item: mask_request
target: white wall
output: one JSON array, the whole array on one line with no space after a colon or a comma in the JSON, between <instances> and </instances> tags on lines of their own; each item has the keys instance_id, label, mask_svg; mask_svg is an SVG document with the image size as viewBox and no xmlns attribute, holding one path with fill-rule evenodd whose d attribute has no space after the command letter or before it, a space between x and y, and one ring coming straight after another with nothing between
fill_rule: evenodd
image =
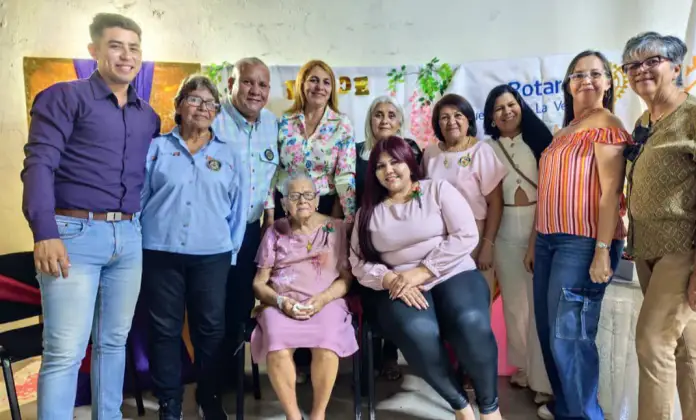
<instances>
[{"instance_id":1,"label":"white wall","mask_svg":"<svg viewBox=\"0 0 696 420\"><path fill-rule=\"evenodd\" d=\"M155 61L213 62L232 61L241 56L256 55L273 64L299 64L311 58L321 58L336 66L420 64L436 56L452 64L468 61L578 52L587 48L619 50L628 37L645 30L654 30L684 36L691 0L525 0L469 1L455 0L427 1L405 0L202 0L198 2L178 0L0 0L0 99L0 138L3 148L0 158L0 253L31 249L31 235L21 214L21 185L19 179L27 130L22 56L87 58L88 24L94 14L102 11L121 12L135 19L144 29L143 44L145 59Z\"/></svg>"}]
</instances>

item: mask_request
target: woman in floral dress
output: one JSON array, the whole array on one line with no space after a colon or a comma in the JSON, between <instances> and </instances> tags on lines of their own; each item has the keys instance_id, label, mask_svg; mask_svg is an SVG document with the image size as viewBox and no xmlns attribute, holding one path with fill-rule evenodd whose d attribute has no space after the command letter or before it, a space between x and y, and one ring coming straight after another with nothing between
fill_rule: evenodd
<instances>
[{"instance_id":1,"label":"woman in floral dress","mask_svg":"<svg viewBox=\"0 0 696 420\"><path fill-rule=\"evenodd\" d=\"M331 68L324 61L314 60L305 64L298 73L293 94L294 100L293 106L280 118L278 145L280 164L272 185L266 204L266 209L273 209L274 220L284 217L284 212L280 204L281 194L278 188L290 176L297 173L304 173L312 180L320 195L318 209L320 213L338 218L344 218L347 223L352 223L356 211L355 184L356 149L353 126L347 116L339 112L335 76Z\"/></svg>"},{"instance_id":2,"label":"woman in floral dress","mask_svg":"<svg viewBox=\"0 0 696 420\"><path fill-rule=\"evenodd\" d=\"M295 391L296 374L293 359L294 351L299 348L309 348L313 357L311 366L314 398L310 419L324 419L338 369L339 357L349 357L358 350L351 315L343 298L349 289L352 279L348 262L347 235L344 222L317 212L318 193L308 176L298 174L288 178L284 185L284 197L282 203L289 217L278 220L265 232L257 257L258 270L254 282L255 295L263 305L257 319L257 326L251 336L251 349L254 360L266 359L269 378L288 419L301 419Z\"/></svg>"}]
</instances>

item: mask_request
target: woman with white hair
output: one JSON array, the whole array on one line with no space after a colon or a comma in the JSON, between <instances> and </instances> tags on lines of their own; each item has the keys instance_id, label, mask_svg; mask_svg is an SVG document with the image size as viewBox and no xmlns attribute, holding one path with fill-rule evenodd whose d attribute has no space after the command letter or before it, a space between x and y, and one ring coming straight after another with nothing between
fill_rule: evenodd
<instances>
[{"instance_id":1,"label":"woman with white hair","mask_svg":"<svg viewBox=\"0 0 696 420\"><path fill-rule=\"evenodd\" d=\"M624 47L622 68L627 75L631 88L646 102L647 110L636 124L633 135L636 145L627 148L625 154L629 162L627 173L629 230L627 251L634 259L644 298L636 329L636 340L639 368L639 420L672 418L675 382L677 387L684 418L696 416L696 312L696 285L694 241L696 234L696 99L682 88L683 59L688 49L685 43L676 37L647 32L631 38Z\"/></svg>"},{"instance_id":2,"label":"woman with white hair","mask_svg":"<svg viewBox=\"0 0 696 420\"><path fill-rule=\"evenodd\" d=\"M296 373L293 355L296 349L310 349L312 357L311 368L314 397L310 419L323 419L338 372L339 358L350 356L358 350L350 312L343 298L349 290L352 280L349 264L346 225L344 221L320 213L317 209L319 205L319 192L307 174L295 173L286 178L281 188L283 209L286 217L276 220L265 232L256 259L258 270L253 283L254 291L262 306L257 318L257 326L251 335L251 350L254 360L266 360L269 378L288 420L299 420L303 418L297 403L296 390Z\"/></svg>"},{"instance_id":3,"label":"woman with white hair","mask_svg":"<svg viewBox=\"0 0 696 420\"><path fill-rule=\"evenodd\" d=\"M366 115L365 128L365 138L364 142L356 144L356 188L357 206L360 207L367 171L367 167L370 154L376 144L381 141L393 136L403 136L405 122L404 113L402 107L392 96L384 95L373 100ZM382 345L382 340L376 337L373 348L377 348L375 363L375 368L380 370L380 375L391 381L395 381L401 379L401 372L398 366L398 349L390 340L384 340ZM370 321L374 320L375 294L373 290L362 286L356 282L355 286L360 294L366 318ZM404 138L412 150L418 164L420 165L423 153L417 143L413 140Z\"/></svg>"},{"instance_id":4,"label":"woman with white hair","mask_svg":"<svg viewBox=\"0 0 696 420\"><path fill-rule=\"evenodd\" d=\"M360 206L369 156L372 150L377 143L392 136L398 136L403 138L411 148L416 158L417 163L420 164L422 157L422 151L416 142L412 139L404 138L405 124L405 118L403 109L397 100L391 96L387 95L383 95L374 99L370 106L366 115L365 128L365 135L364 142L356 144L356 153L357 157L356 166L356 188L357 206Z\"/></svg>"}]
</instances>

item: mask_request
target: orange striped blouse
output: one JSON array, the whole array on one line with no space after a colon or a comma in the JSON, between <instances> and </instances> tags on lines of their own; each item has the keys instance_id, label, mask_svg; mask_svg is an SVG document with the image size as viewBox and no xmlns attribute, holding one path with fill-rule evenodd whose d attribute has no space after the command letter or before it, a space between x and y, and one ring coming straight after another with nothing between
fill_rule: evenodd
<instances>
[{"instance_id":1,"label":"orange striped blouse","mask_svg":"<svg viewBox=\"0 0 696 420\"><path fill-rule=\"evenodd\" d=\"M539 167L537 215L537 231L544 234L563 233L596 238L599 212L599 203L601 192L593 144L597 143L618 145L632 142L630 134L624 129L612 127L584 129L571 134L555 138L541 156ZM626 226L621 218L626 212L625 198L622 192L620 199L620 216L613 239L622 239L626 237Z\"/></svg>"}]
</instances>

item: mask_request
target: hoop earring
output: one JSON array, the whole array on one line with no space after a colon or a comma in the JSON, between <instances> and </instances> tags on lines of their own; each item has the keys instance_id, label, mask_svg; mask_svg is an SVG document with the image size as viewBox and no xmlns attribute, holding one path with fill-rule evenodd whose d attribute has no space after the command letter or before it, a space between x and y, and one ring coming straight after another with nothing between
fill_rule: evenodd
<instances>
[{"instance_id":1,"label":"hoop earring","mask_svg":"<svg viewBox=\"0 0 696 420\"><path fill-rule=\"evenodd\" d=\"M495 128L496 127L496 123L493 121L491 124L491 126Z\"/></svg>"}]
</instances>

